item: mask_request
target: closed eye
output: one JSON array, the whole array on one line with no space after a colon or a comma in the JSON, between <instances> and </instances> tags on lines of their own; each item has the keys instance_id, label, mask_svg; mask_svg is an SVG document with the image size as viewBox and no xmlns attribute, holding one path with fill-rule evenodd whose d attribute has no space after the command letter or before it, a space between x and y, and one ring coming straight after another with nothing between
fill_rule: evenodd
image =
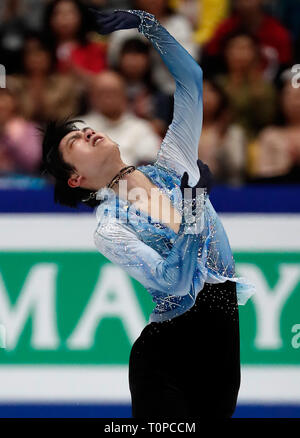
<instances>
[{"instance_id":1,"label":"closed eye","mask_svg":"<svg viewBox=\"0 0 300 438\"><path fill-rule=\"evenodd\" d=\"M70 147L74 144L75 140L81 138L81 136L79 132L78 134L77 134L73 136L72 137L69 144L70 146Z\"/></svg>"},{"instance_id":2,"label":"closed eye","mask_svg":"<svg viewBox=\"0 0 300 438\"><path fill-rule=\"evenodd\" d=\"M81 138L82 132L84 135L86 131L92 128L86 127L81 131L76 131L78 132L71 137L70 138L67 143L68 143L69 148L71 148L71 147L76 139L77 139Z\"/></svg>"}]
</instances>

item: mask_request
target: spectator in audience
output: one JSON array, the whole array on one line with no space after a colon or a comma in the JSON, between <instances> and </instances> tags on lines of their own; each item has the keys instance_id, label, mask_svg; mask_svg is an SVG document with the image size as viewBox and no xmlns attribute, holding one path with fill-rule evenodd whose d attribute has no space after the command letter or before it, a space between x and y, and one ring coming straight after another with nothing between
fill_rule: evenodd
<instances>
[{"instance_id":1,"label":"spectator in audience","mask_svg":"<svg viewBox=\"0 0 300 438\"><path fill-rule=\"evenodd\" d=\"M17 12L17 15L21 17L26 29L29 30L41 31L43 23L43 15L46 4L53 0L2 0L0 3L0 22L4 20L6 15L8 11L15 13Z\"/></svg>"},{"instance_id":2,"label":"spectator in audience","mask_svg":"<svg viewBox=\"0 0 300 438\"><path fill-rule=\"evenodd\" d=\"M208 165L212 172L216 181L220 183L239 184L243 183L246 157L246 137L241 127L230 123L231 120L227 97L223 90L214 81L205 79L203 83L203 103L204 113L202 133L199 144L199 158Z\"/></svg>"},{"instance_id":3,"label":"spectator in audience","mask_svg":"<svg viewBox=\"0 0 300 438\"><path fill-rule=\"evenodd\" d=\"M216 80L228 97L230 108L232 112L233 122L238 124L244 128L249 139L255 137L261 129L274 121L276 114L277 97L275 88L271 82L265 80L262 75L259 45L255 37L248 33L238 31L228 36L224 43L224 55L227 73L222 75L217 75Z\"/></svg>"},{"instance_id":4,"label":"spectator in audience","mask_svg":"<svg viewBox=\"0 0 300 438\"><path fill-rule=\"evenodd\" d=\"M129 165L134 165L149 164L155 160L161 140L159 136L154 132L150 124L146 121L137 117L128 111L125 80L117 73L112 71L106 71L93 78L89 95L90 99L91 111L81 118L87 125L92 127L96 131L104 132L116 141L120 145L121 159Z\"/></svg>"},{"instance_id":5,"label":"spectator in audience","mask_svg":"<svg viewBox=\"0 0 300 438\"><path fill-rule=\"evenodd\" d=\"M285 83L281 95L281 107L283 115L283 122L281 126L271 126L262 131L255 144L255 155L256 157L253 175L264 182L272 182L276 183L285 182L300 183L300 88L293 87L290 77Z\"/></svg>"},{"instance_id":6,"label":"spectator in audience","mask_svg":"<svg viewBox=\"0 0 300 438\"><path fill-rule=\"evenodd\" d=\"M213 36L214 32L221 21L227 17L229 7L228 0L196 0L201 5L200 12L198 16L198 25L196 29L195 36L196 42L202 45L205 43Z\"/></svg>"},{"instance_id":7,"label":"spectator in audience","mask_svg":"<svg viewBox=\"0 0 300 438\"><path fill-rule=\"evenodd\" d=\"M194 40L201 45L207 42L212 37L215 30L218 25L223 19L227 17L229 8L229 0L174 0L170 3L178 12L186 17L191 23L194 29Z\"/></svg>"},{"instance_id":8,"label":"spectator in audience","mask_svg":"<svg viewBox=\"0 0 300 438\"><path fill-rule=\"evenodd\" d=\"M33 120L37 122L41 122L58 117L62 118L67 117L71 114L77 115L79 111L79 107L81 91L81 87L75 77L68 74L64 75L54 72L55 59L45 45L39 34L32 32L25 39L23 54L23 63L22 74L7 76L7 86L18 95L20 113L29 120Z\"/></svg>"},{"instance_id":9,"label":"spectator in audience","mask_svg":"<svg viewBox=\"0 0 300 438\"><path fill-rule=\"evenodd\" d=\"M104 10L111 9L131 9L132 5L132 1L130 0L84 0L84 3L91 7L95 8L96 9L106 9Z\"/></svg>"},{"instance_id":10,"label":"spectator in audience","mask_svg":"<svg viewBox=\"0 0 300 438\"><path fill-rule=\"evenodd\" d=\"M90 41L88 37L88 31L93 29L93 21L85 6L83 6L79 0L54 0L48 6L45 13L45 38L49 45L55 53L57 61L56 68L59 73L67 73L72 72L77 74L84 79L100 72L106 68L106 56L105 49L102 43L98 42Z\"/></svg>"},{"instance_id":11,"label":"spectator in audience","mask_svg":"<svg viewBox=\"0 0 300 438\"><path fill-rule=\"evenodd\" d=\"M266 4L267 10L285 26L291 33L294 45L294 58L293 63L298 63L300 58L300 0L268 0Z\"/></svg>"},{"instance_id":12,"label":"spectator in audience","mask_svg":"<svg viewBox=\"0 0 300 438\"><path fill-rule=\"evenodd\" d=\"M196 29L199 23L198 19L200 18L202 11L202 0L169 0L168 2L168 6L173 10L182 15L186 17L191 24L194 30Z\"/></svg>"},{"instance_id":13,"label":"spectator in audience","mask_svg":"<svg viewBox=\"0 0 300 438\"><path fill-rule=\"evenodd\" d=\"M299 0L268 0L265 5L265 6L270 13L272 15L276 18L290 31L292 38L294 42L299 38L300 34L300 4Z\"/></svg>"},{"instance_id":14,"label":"spectator in audience","mask_svg":"<svg viewBox=\"0 0 300 438\"><path fill-rule=\"evenodd\" d=\"M133 8L147 11L154 15L163 25L183 46L193 57L197 58L197 46L193 38L193 29L187 18L173 11L168 5L168 0L152 0L151 2L147 0L134 0L133 4ZM175 85L173 80L157 52L153 49L152 53L153 79L160 90L170 95L174 93ZM141 34L137 33L136 29L130 29L112 33L109 42L109 61L111 66L115 67L118 63L119 56L121 47L125 40L134 37L145 39Z\"/></svg>"},{"instance_id":15,"label":"spectator in audience","mask_svg":"<svg viewBox=\"0 0 300 438\"><path fill-rule=\"evenodd\" d=\"M133 38L125 41L121 51L118 68L119 73L123 76L126 81L127 94L130 110L138 116L147 120L151 123L155 131L162 137L166 134L167 126L171 123L172 115L172 101L171 97L161 92L153 82L152 78L151 57L151 46L147 43L137 38Z\"/></svg>"},{"instance_id":16,"label":"spectator in audience","mask_svg":"<svg viewBox=\"0 0 300 438\"><path fill-rule=\"evenodd\" d=\"M292 59L292 46L290 34L277 20L264 12L263 7L263 0L234 0L234 10L232 15L227 19L220 23L214 35L207 45L205 51L208 56L213 57L221 54L223 40L229 34L239 29L243 29L252 34L256 37L260 44L263 55L264 63L264 73L266 78L273 79L279 71L291 63ZM208 63L208 67L215 72L215 68L211 63L216 60L214 58Z\"/></svg>"},{"instance_id":17,"label":"spectator in audience","mask_svg":"<svg viewBox=\"0 0 300 438\"><path fill-rule=\"evenodd\" d=\"M33 123L27 121L18 114L17 104L17 100L14 94L6 88L0 89L0 174L5 175L12 173L32 174L38 171L41 159L41 146L40 141Z\"/></svg>"},{"instance_id":18,"label":"spectator in audience","mask_svg":"<svg viewBox=\"0 0 300 438\"><path fill-rule=\"evenodd\" d=\"M24 40L24 36L26 28L23 13L22 3L21 0L8 0L4 3L0 29L0 62L5 66L7 74L17 72L21 69L20 56Z\"/></svg>"}]
</instances>

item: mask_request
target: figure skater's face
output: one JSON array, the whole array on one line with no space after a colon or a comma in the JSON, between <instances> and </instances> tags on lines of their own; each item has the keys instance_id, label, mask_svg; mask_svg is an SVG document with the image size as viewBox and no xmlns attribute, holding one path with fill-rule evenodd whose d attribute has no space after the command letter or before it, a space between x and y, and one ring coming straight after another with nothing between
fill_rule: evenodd
<instances>
[{"instance_id":1,"label":"figure skater's face","mask_svg":"<svg viewBox=\"0 0 300 438\"><path fill-rule=\"evenodd\" d=\"M113 141L106 135L100 132L96 133L93 129L86 127L81 130L75 130L67 134L61 141L59 147L65 162L71 165L75 170L68 181L69 187L79 187L91 189L97 189L109 183L115 173L115 166L120 163L120 153L118 144Z\"/></svg>"}]
</instances>

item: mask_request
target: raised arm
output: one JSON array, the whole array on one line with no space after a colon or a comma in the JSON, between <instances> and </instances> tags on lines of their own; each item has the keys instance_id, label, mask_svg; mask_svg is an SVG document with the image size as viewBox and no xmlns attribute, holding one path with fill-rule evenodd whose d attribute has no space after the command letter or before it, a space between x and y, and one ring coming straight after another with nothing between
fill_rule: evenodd
<instances>
[{"instance_id":1,"label":"raised arm","mask_svg":"<svg viewBox=\"0 0 300 438\"><path fill-rule=\"evenodd\" d=\"M159 54L172 75L176 83L176 89L174 97L174 113L173 120L164 139L157 158L157 164L176 170L181 175L188 170L193 185L199 178L199 171L197 167L198 145L201 133L203 113L202 96L202 70L193 58L169 33L156 19L152 14L138 10L119 10L112 13L108 12L101 13L94 11L99 28L99 33L106 34L120 29L137 28L145 37L149 39Z\"/></svg>"},{"instance_id":2,"label":"raised arm","mask_svg":"<svg viewBox=\"0 0 300 438\"><path fill-rule=\"evenodd\" d=\"M143 11L138 11L134 10L130 12L139 16L141 20L138 30L149 39L161 57L174 79L176 84L176 89L174 97L174 111L173 120L167 132L158 155L157 163L165 167L172 167L181 175L187 169L193 184L198 180L199 174L198 169L196 164L198 156L198 146L202 128L203 112L203 102L202 98L203 86L203 77L202 70L195 60L155 18L154 16Z\"/></svg>"}]
</instances>

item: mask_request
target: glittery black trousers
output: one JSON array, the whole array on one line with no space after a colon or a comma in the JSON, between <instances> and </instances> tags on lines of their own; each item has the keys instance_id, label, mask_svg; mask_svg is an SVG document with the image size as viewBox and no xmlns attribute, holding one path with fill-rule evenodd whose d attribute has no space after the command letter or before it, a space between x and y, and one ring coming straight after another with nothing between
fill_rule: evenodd
<instances>
[{"instance_id":1,"label":"glittery black trousers","mask_svg":"<svg viewBox=\"0 0 300 438\"><path fill-rule=\"evenodd\" d=\"M234 414L240 383L240 353L239 318L235 283L227 280L225 283L211 284L206 283L203 289L199 292L195 305L182 315L161 323L151 323L146 326L132 347L129 364L129 381L132 403L132 417L137 418L229 418Z\"/></svg>"}]
</instances>

